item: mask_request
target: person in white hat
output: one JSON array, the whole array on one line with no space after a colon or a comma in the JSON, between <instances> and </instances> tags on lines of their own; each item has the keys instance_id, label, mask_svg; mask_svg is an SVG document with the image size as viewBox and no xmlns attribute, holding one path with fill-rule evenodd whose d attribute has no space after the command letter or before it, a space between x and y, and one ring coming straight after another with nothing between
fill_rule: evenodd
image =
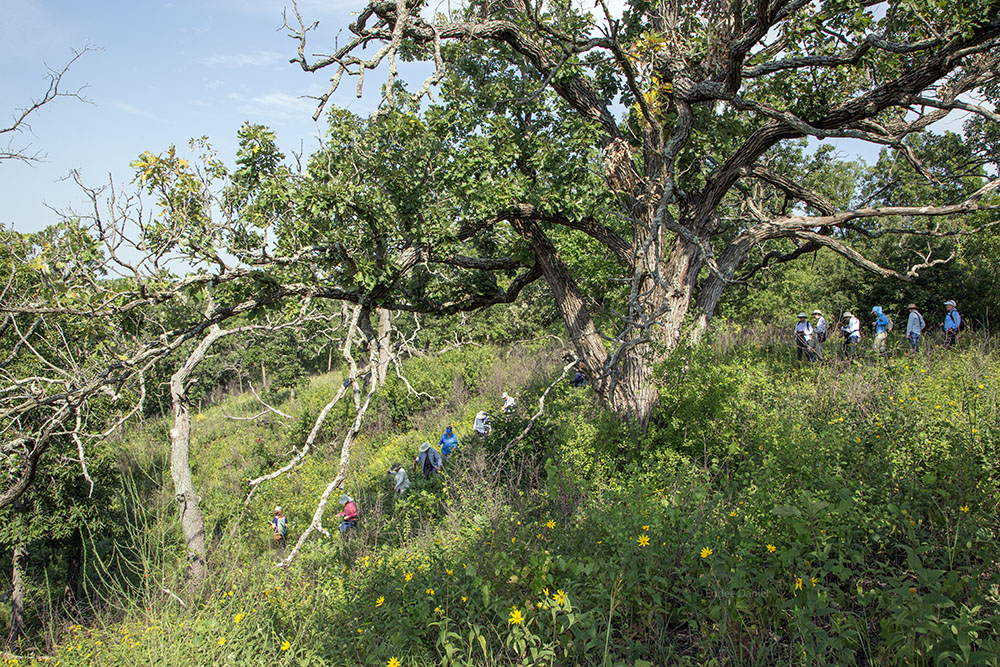
<instances>
[{"instance_id":1,"label":"person in white hat","mask_svg":"<svg viewBox=\"0 0 1000 667\"><path fill-rule=\"evenodd\" d=\"M354 499L344 493L340 498L340 503L344 505L344 509L336 516L341 516L342 520L338 531L346 538L347 531L355 527L358 520L358 510Z\"/></svg>"},{"instance_id":2,"label":"person in white hat","mask_svg":"<svg viewBox=\"0 0 1000 667\"><path fill-rule=\"evenodd\" d=\"M852 359L856 354L856 348L857 344L860 340L861 335L860 320L850 311L845 311L841 319L846 322L840 329L844 337L843 352L845 358Z\"/></svg>"},{"instance_id":3,"label":"person in white hat","mask_svg":"<svg viewBox=\"0 0 1000 667\"><path fill-rule=\"evenodd\" d=\"M815 361L815 357L810 347L814 332L813 326L808 321L808 315L804 312L798 314L798 321L794 331L794 335L797 351L797 360L801 361L804 353L808 361Z\"/></svg>"},{"instance_id":4,"label":"person in white hat","mask_svg":"<svg viewBox=\"0 0 1000 667\"><path fill-rule=\"evenodd\" d=\"M503 402L502 406L502 410L506 413L512 412L516 406L516 400L505 391L502 394L502 398Z\"/></svg>"},{"instance_id":5,"label":"person in white hat","mask_svg":"<svg viewBox=\"0 0 1000 667\"><path fill-rule=\"evenodd\" d=\"M926 327L926 323L919 311L916 304L911 303L907 307L909 312L908 316L906 332L907 339L913 353L919 352L919 340L923 332Z\"/></svg>"},{"instance_id":6,"label":"person in white hat","mask_svg":"<svg viewBox=\"0 0 1000 667\"><path fill-rule=\"evenodd\" d=\"M435 472L440 472L442 464L442 459L439 453L433 448L429 442L425 442L420 445L418 457L415 458L414 462L423 473L426 480Z\"/></svg>"},{"instance_id":7,"label":"person in white hat","mask_svg":"<svg viewBox=\"0 0 1000 667\"><path fill-rule=\"evenodd\" d=\"M957 343L960 328L962 319L960 314L957 309L957 303L953 300L944 301L947 310L943 325L945 337L944 346L947 349L951 347Z\"/></svg>"},{"instance_id":8,"label":"person in white hat","mask_svg":"<svg viewBox=\"0 0 1000 667\"><path fill-rule=\"evenodd\" d=\"M814 335L812 341L812 351L821 362L824 358L822 350L822 345L826 340L828 332L828 324L822 313L819 309L815 309L811 314L816 318L816 323L814 326Z\"/></svg>"}]
</instances>

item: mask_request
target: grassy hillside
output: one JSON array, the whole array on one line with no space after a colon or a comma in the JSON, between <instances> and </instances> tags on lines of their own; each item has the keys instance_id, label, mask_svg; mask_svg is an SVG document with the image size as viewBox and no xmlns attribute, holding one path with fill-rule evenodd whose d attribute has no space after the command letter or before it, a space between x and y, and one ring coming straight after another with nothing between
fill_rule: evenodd
<instances>
[{"instance_id":1,"label":"grassy hillside","mask_svg":"<svg viewBox=\"0 0 1000 667\"><path fill-rule=\"evenodd\" d=\"M195 421L193 458L214 543L211 583L200 595L180 591L181 554L163 460L164 426L151 426L130 441L135 519L126 553L134 576L115 578L94 622L67 629L54 652L60 664L460 665L871 664L950 662L997 664L1000 647L1000 578L997 571L1000 385L996 354L973 350L844 365L801 366L756 348L715 344L677 355L661 368L662 398L658 416L646 432L633 432L594 405L590 392L560 383L547 398L545 415L523 440L509 447L561 363L552 349L503 351L476 346L408 362L405 370L413 387L434 397L414 396L398 379L391 380L355 450L347 491L357 499L362 521L350 540L315 540L288 571L277 569L267 519L273 504L285 506L294 540L307 525L321 489L332 478L346 409L332 420L323 443L297 470L263 487L243 514L246 480L282 464L340 381L323 376L276 407L294 418L232 419L258 413L253 397L237 397L203 412ZM436 438L450 422L463 442L444 474L425 483L409 465L414 484L408 496L394 501L386 470L392 462L411 463L420 442ZM484 407L494 413L495 431L485 442L470 437L473 414ZM513 390L520 403L516 416L496 417L501 389Z\"/></svg>"}]
</instances>

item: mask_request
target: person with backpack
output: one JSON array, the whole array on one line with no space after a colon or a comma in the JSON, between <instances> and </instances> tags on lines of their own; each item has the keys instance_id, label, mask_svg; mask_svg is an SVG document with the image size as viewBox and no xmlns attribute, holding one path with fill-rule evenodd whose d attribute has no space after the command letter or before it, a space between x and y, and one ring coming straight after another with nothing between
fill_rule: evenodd
<instances>
[{"instance_id":1,"label":"person with backpack","mask_svg":"<svg viewBox=\"0 0 1000 667\"><path fill-rule=\"evenodd\" d=\"M280 506L274 507L274 517L268 521L273 530L273 540L279 547L283 546L288 531L287 520Z\"/></svg>"},{"instance_id":2,"label":"person with backpack","mask_svg":"<svg viewBox=\"0 0 1000 667\"><path fill-rule=\"evenodd\" d=\"M336 515L342 517L342 521L339 528L339 532L346 538L347 531L355 527L358 520L358 511L355 501L349 495L344 494L340 496L340 502L344 505L344 509Z\"/></svg>"},{"instance_id":3,"label":"person with backpack","mask_svg":"<svg viewBox=\"0 0 1000 667\"><path fill-rule=\"evenodd\" d=\"M808 321L808 317L805 312L798 313L798 322L794 330L794 335L797 351L797 360L801 361L804 353L809 361L815 361L815 356L811 349L811 341L814 335L814 330L812 325Z\"/></svg>"},{"instance_id":4,"label":"person with backpack","mask_svg":"<svg viewBox=\"0 0 1000 667\"><path fill-rule=\"evenodd\" d=\"M457 437L453 432L452 427L449 425L444 433L439 440L439 444L443 458L447 458L458 445L458 441Z\"/></svg>"},{"instance_id":5,"label":"person with backpack","mask_svg":"<svg viewBox=\"0 0 1000 667\"><path fill-rule=\"evenodd\" d=\"M846 325L839 327L844 337L843 352L845 358L852 359L856 354L856 348L857 344L860 340L861 335L860 320L850 311L845 311L842 316L842 320L846 320Z\"/></svg>"},{"instance_id":6,"label":"person with backpack","mask_svg":"<svg viewBox=\"0 0 1000 667\"><path fill-rule=\"evenodd\" d=\"M438 452L431 446L429 442L425 442L420 445L418 457L415 458L414 463L418 466L418 470L422 470L425 479L430 479L431 475L441 470L442 460Z\"/></svg>"},{"instance_id":7,"label":"person with backpack","mask_svg":"<svg viewBox=\"0 0 1000 667\"><path fill-rule=\"evenodd\" d=\"M919 340L923 331L926 327L926 323L919 311L915 303L910 303L907 308L909 312L906 331L906 335L911 348L911 352L919 352Z\"/></svg>"},{"instance_id":8,"label":"person with backpack","mask_svg":"<svg viewBox=\"0 0 1000 667\"><path fill-rule=\"evenodd\" d=\"M892 321L883 311L881 306L874 306L871 312L875 315L874 330L875 332L873 346L877 353L884 356L886 353L886 343L888 332L892 330Z\"/></svg>"},{"instance_id":9,"label":"person with backpack","mask_svg":"<svg viewBox=\"0 0 1000 667\"><path fill-rule=\"evenodd\" d=\"M945 317L943 326L945 335L944 348L949 349L957 343L959 332L961 327L962 319L960 314L957 309L957 303L953 300L947 300L945 304L947 311Z\"/></svg>"},{"instance_id":10,"label":"person with backpack","mask_svg":"<svg viewBox=\"0 0 1000 667\"><path fill-rule=\"evenodd\" d=\"M397 497L404 495L411 485L406 469L399 463L393 463L387 474L394 478L394 490Z\"/></svg>"},{"instance_id":11,"label":"person with backpack","mask_svg":"<svg viewBox=\"0 0 1000 667\"><path fill-rule=\"evenodd\" d=\"M828 332L828 324L822 313L819 309L815 309L812 314L817 319L814 327L814 335L812 341L812 350L815 355L821 362L824 358L822 350L822 345L826 340Z\"/></svg>"}]
</instances>

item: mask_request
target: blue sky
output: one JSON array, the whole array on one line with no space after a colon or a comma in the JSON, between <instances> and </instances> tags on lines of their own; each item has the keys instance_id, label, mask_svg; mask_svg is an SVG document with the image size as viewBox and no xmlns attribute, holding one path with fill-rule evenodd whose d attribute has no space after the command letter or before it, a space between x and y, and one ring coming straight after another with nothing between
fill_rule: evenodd
<instances>
[{"instance_id":1,"label":"blue sky","mask_svg":"<svg viewBox=\"0 0 1000 667\"><path fill-rule=\"evenodd\" d=\"M231 163L237 128L246 121L268 125L274 130L285 153L314 146L323 126L312 121L314 102L300 96L322 92L327 75L306 73L288 61L297 47L281 28L285 0L176 0L172 2L73 2L65 0L3 0L3 20L0 24L0 71L4 72L0 96L0 122L4 127L15 110L44 93L46 67L59 68L84 45L101 49L84 55L63 79L68 89L84 86L89 105L69 98L57 100L32 118L31 131L14 138L15 145L27 144L46 155L44 161L34 166L14 161L0 161L0 225L20 231L36 231L59 220L53 209L80 208L84 201L75 185L62 179L77 168L88 185L106 183L110 174L119 185L133 179L129 163L146 149L158 154L172 143L186 149L189 138L208 135L221 158ZM321 20L322 36L330 40L337 27L349 23L356 2L307 0L299 3L306 21ZM381 80L371 77L363 100L356 99L352 80L330 101L364 114L374 108ZM316 51L328 45L315 42Z\"/></svg>"}]
</instances>

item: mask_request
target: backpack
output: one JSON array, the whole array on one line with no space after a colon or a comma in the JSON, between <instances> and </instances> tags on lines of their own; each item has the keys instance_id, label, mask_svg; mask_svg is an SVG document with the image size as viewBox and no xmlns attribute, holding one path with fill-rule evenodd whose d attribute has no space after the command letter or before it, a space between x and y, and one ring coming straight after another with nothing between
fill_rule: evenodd
<instances>
[{"instance_id":1,"label":"backpack","mask_svg":"<svg viewBox=\"0 0 1000 667\"><path fill-rule=\"evenodd\" d=\"M886 328L886 332L888 332L892 331L893 327L893 322L891 318L887 315L885 315L885 317L887 321Z\"/></svg>"}]
</instances>

